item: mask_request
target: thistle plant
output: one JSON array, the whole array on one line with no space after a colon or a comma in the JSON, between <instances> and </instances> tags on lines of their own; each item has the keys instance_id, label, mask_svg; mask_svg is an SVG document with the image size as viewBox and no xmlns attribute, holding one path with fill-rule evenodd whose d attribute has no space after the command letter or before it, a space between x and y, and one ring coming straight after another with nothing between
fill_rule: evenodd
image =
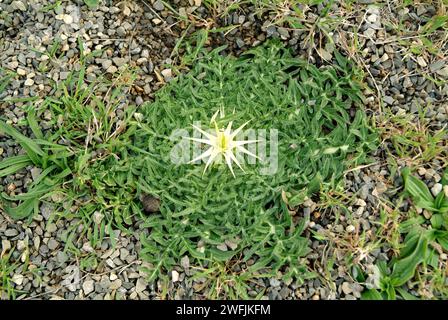
<instances>
[{"instance_id":1,"label":"thistle plant","mask_svg":"<svg viewBox=\"0 0 448 320\"><path fill-rule=\"evenodd\" d=\"M285 276L301 279L307 276L307 268L299 260L309 251L307 239L301 236L307 220L295 211L306 197L317 197L321 189L338 188L346 168L368 162L368 151L376 148L376 134L369 128L362 106L361 86L354 67L338 54L338 64L320 69L294 57L278 43L270 42L247 52L239 59L222 55L223 47L204 54L192 71L175 79L158 92L154 102L145 105L138 111L143 115L134 134L133 150L130 154L132 172L137 178L137 193L148 194L160 199L160 213L149 215L143 227L149 231L142 235L142 259L149 261L149 280L153 280L172 269L184 254L190 256L191 262L202 267L209 262L228 261L234 259L256 261L249 272L275 272L282 267ZM235 152L240 151L253 160L258 155L250 149L260 137L237 141L235 133L247 127L248 121L252 130L278 131L277 141L270 136L265 138L266 146L265 160L245 165L235 161ZM176 146L185 143L200 143L206 149L198 156L194 155L182 163L173 163L169 155ZM194 122L209 123L211 118L214 132L209 133L190 126ZM235 174L231 166L234 162L244 168L244 174ZM262 174L275 159L277 169L269 174ZM225 115L215 111L235 107L235 113ZM202 138L184 139L195 132L204 134ZM206 161L205 165L192 165L190 159ZM173 132L183 129L184 134L173 138ZM221 159L228 165L211 165ZM243 152L241 146L252 153ZM232 132L231 127L239 128Z\"/></svg>"}]
</instances>

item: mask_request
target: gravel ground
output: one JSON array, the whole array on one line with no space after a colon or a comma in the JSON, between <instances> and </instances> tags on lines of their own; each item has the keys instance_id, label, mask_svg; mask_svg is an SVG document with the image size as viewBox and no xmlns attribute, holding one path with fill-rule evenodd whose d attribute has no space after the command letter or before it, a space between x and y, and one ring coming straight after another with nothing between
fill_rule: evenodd
<instances>
[{"instance_id":1,"label":"gravel ground","mask_svg":"<svg viewBox=\"0 0 448 320\"><path fill-rule=\"evenodd\" d=\"M17 125L24 120L24 102L5 103L3 99L35 97L35 103L41 103L44 97L52 93L54 82L66 79L70 71L79 68L80 53L77 38L83 39L84 53L100 50L104 52L87 67L87 80L92 81L104 74L110 77L129 66L138 68L135 84L125 98L127 104L141 105L144 101L152 99L154 92L176 75L170 66L179 63L179 55L172 50L184 33L191 34L195 29L239 25L227 32L213 33L207 46L229 45L227 52L237 55L269 38L276 37L293 49L296 55L318 65L330 63L336 48L356 61L365 72L368 86L365 90L367 112L376 116L409 115L412 122L420 119L419 106L425 106L423 117L429 122L431 133L446 127L448 116L448 64L443 54L415 53L416 48L424 46L418 35L423 25L436 14L436 7L430 4L400 7L395 1L381 7L369 0L358 1L356 8L349 12L333 3L330 14L344 19L329 19L328 26L337 25L329 34L331 42L315 22L324 6L302 7L306 30L295 30L274 25L276 14L257 16L255 7L245 5L237 12L218 18L199 1L172 1L178 12L174 13L160 1L104 1L97 9L89 9L80 1L64 1L57 10L42 10L55 1L43 0L0 0L0 67L18 74L0 97L0 116ZM117 232L117 245L113 248L109 239L103 241L100 249L93 249L80 228L66 232L78 221L53 216L53 207L50 201L40 207L40 212L31 223L14 221L2 212L0 216L1 252L14 248L13 259L21 264L12 277L19 299L156 299L165 297L163 291L170 298L196 299L206 297L210 292L205 279L192 280L193 271L186 255L177 269L171 272L167 289L162 282L147 284L142 267L146 265L138 257L140 245L138 238ZM337 209L319 210L321 204L309 200L297 214L311 217L306 234L316 231L326 237L325 241L312 240L312 251L303 261L319 277L305 282L300 286L277 279L258 279L250 284L249 295L254 297L264 289L263 299L358 299L365 288L354 280L346 261L348 252L374 279L373 266L377 260L389 260L391 248L371 248L364 242L376 241L381 204L399 204L401 180L387 165L387 147L391 143L386 139L374 156L374 164L346 174L346 196L341 198L349 212ZM21 194L39 173L37 168L29 167L16 174L0 180L1 188L11 194ZM444 161L436 158L420 163L419 173L429 187L438 190ZM16 142L0 134L0 160L23 152ZM433 40L443 52L448 49L445 34ZM178 17L192 14L196 17L192 28ZM66 246L68 235L77 238L76 250ZM405 26L409 33L404 40L395 27L399 24ZM44 115L39 124L44 130L49 129L49 115ZM50 55L55 41L60 42L57 55ZM410 160L397 158L398 167L406 165ZM356 49L350 45L355 35L359 38ZM325 259L334 259L333 267L329 270ZM410 204L404 201L399 209L405 212ZM237 272L242 266L236 265L228 272ZM28 272L20 272L27 262Z\"/></svg>"}]
</instances>

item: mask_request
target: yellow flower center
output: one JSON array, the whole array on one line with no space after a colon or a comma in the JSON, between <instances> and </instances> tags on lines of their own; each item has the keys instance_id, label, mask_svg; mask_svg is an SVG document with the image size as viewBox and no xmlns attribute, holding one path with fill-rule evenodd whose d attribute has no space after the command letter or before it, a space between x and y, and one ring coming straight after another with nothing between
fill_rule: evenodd
<instances>
[{"instance_id":1,"label":"yellow flower center","mask_svg":"<svg viewBox=\"0 0 448 320\"><path fill-rule=\"evenodd\" d=\"M217 135L217 143L218 147L221 152L224 152L228 150L229 143L229 139L228 138L225 134L224 132L220 131Z\"/></svg>"}]
</instances>

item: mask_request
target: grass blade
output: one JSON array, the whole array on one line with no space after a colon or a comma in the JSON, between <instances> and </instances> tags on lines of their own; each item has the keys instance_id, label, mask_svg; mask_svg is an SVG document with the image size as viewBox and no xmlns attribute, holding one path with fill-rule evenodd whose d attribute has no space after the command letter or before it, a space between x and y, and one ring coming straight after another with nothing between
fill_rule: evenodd
<instances>
[{"instance_id":1,"label":"grass blade","mask_svg":"<svg viewBox=\"0 0 448 320\"><path fill-rule=\"evenodd\" d=\"M41 164L41 158L45 156L44 152L36 142L22 134L10 125L0 120L0 130L14 138L23 148L26 152L33 163L37 165Z\"/></svg>"}]
</instances>

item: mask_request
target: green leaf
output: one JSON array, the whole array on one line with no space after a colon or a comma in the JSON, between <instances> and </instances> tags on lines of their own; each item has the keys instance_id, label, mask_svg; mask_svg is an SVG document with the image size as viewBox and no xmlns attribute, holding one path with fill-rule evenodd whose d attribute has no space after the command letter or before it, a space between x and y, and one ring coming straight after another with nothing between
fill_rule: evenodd
<instances>
[{"instance_id":1,"label":"green leaf","mask_svg":"<svg viewBox=\"0 0 448 320\"><path fill-rule=\"evenodd\" d=\"M33 198L24 201L16 207L13 207L5 206L5 209L6 213L10 215L13 219L17 219L17 220L31 217L33 214L38 212L38 207L39 199L37 198Z\"/></svg>"},{"instance_id":2,"label":"green leaf","mask_svg":"<svg viewBox=\"0 0 448 320\"><path fill-rule=\"evenodd\" d=\"M308 193L306 188L304 189L303 189L289 199L288 200L288 205L293 208L298 206L304 202L306 198Z\"/></svg>"},{"instance_id":3,"label":"green leaf","mask_svg":"<svg viewBox=\"0 0 448 320\"><path fill-rule=\"evenodd\" d=\"M218 249L212 248L209 249L209 250L212 256L218 260L219 261L227 261L235 255L237 253L234 251L223 251Z\"/></svg>"},{"instance_id":4,"label":"green leaf","mask_svg":"<svg viewBox=\"0 0 448 320\"><path fill-rule=\"evenodd\" d=\"M407 292L407 291L400 287L397 287L396 289L400 295L404 300L418 300L418 298Z\"/></svg>"},{"instance_id":5,"label":"green leaf","mask_svg":"<svg viewBox=\"0 0 448 320\"><path fill-rule=\"evenodd\" d=\"M423 28L423 32L426 33L430 34L437 30L438 29L445 26L447 24L448 20L448 16L444 15L436 15L438 16L433 16L425 25Z\"/></svg>"},{"instance_id":6,"label":"green leaf","mask_svg":"<svg viewBox=\"0 0 448 320\"><path fill-rule=\"evenodd\" d=\"M374 289L369 289L362 292L361 297L362 300L384 300L384 299L378 290Z\"/></svg>"},{"instance_id":7,"label":"green leaf","mask_svg":"<svg viewBox=\"0 0 448 320\"><path fill-rule=\"evenodd\" d=\"M93 8L97 6L98 6L100 0L84 0L84 2L89 8Z\"/></svg>"},{"instance_id":8,"label":"green leaf","mask_svg":"<svg viewBox=\"0 0 448 320\"><path fill-rule=\"evenodd\" d=\"M445 209L445 207L448 201L448 199L445 195L445 192L442 190L436 197L434 203L434 207L438 210L436 211L443 212Z\"/></svg>"},{"instance_id":9,"label":"green leaf","mask_svg":"<svg viewBox=\"0 0 448 320\"><path fill-rule=\"evenodd\" d=\"M448 231L434 230L434 238L442 247L445 251L448 251Z\"/></svg>"},{"instance_id":10,"label":"green leaf","mask_svg":"<svg viewBox=\"0 0 448 320\"><path fill-rule=\"evenodd\" d=\"M38 140L39 139L43 139L43 134L36 120L36 118L34 112L35 111L29 111L27 117L27 121L31 130Z\"/></svg>"},{"instance_id":11,"label":"green leaf","mask_svg":"<svg viewBox=\"0 0 448 320\"><path fill-rule=\"evenodd\" d=\"M386 291L387 299L390 300L396 300L396 294L394 286L393 287L392 283L389 283L387 286Z\"/></svg>"},{"instance_id":12,"label":"green leaf","mask_svg":"<svg viewBox=\"0 0 448 320\"><path fill-rule=\"evenodd\" d=\"M430 220L431 224L431 226L435 229L440 229L442 227L443 223L443 218L442 214L433 214Z\"/></svg>"},{"instance_id":13,"label":"green leaf","mask_svg":"<svg viewBox=\"0 0 448 320\"><path fill-rule=\"evenodd\" d=\"M24 168L32 163L30 159L27 155L19 155L21 156L17 156L11 157L1 161L0 166L0 177L2 177L10 175L15 173L21 169Z\"/></svg>"},{"instance_id":14,"label":"green leaf","mask_svg":"<svg viewBox=\"0 0 448 320\"><path fill-rule=\"evenodd\" d=\"M45 154L38 144L31 139L25 136L18 131L10 125L0 120L0 130L14 138L22 147L24 149L31 160L35 165L39 165L42 163L41 158L45 156Z\"/></svg>"},{"instance_id":15,"label":"green leaf","mask_svg":"<svg viewBox=\"0 0 448 320\"><path fill-rule=\"evenodd\" d=\"M411 175L409 168L404 168L402 171L402 175L404 180L405 186L405 191L409 193L415 204L418 207L426 209L433 211L435 210L434 205L434 199L429 189L424 182L415 177Z\"/></svg>"},{"instance_id":16,"label":"green leaf","mask_svg":"<svg viewBox=\"0 0 448 320\"><path fill-rule=\"evenodd\" d=\"M442 176L441 182L439 182L443 185L448 185L448 167L447 167L444 172Z\"/></svg>"},{"instance_id":17,"label":"green leaf","mask_svg":"<svg viewBox=\"0 0 448 320\"><path fill-rule=\"evenodd\" d=\"M402 286L413 277L416 269L418 265L424 261L428 245L428 241L425 236L421 235L416 246L414 250L410 255L395 262L392 268L391 281L390 281L393 286Z\"/></svg>"}]
</instances>

